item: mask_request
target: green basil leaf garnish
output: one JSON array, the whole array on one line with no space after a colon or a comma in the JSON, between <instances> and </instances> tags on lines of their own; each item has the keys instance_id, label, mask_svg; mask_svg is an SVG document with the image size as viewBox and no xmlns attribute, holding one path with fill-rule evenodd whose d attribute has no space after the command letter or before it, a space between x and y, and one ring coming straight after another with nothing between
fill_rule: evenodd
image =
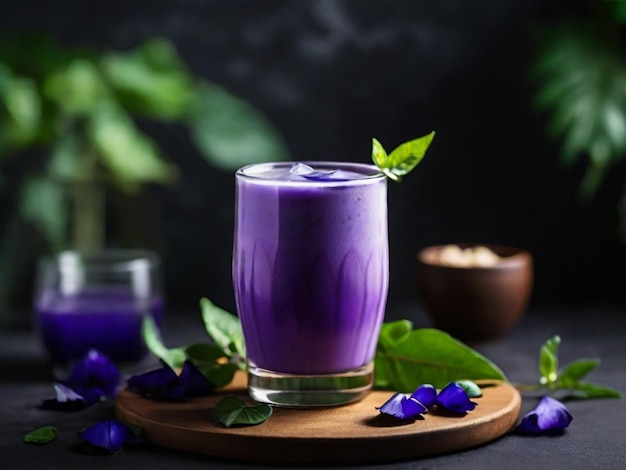
<instances>
[{"instance_id":1,"label":"green basil leaf garnish","mask_svg":"<svg viewBox=\"0 0 626 470\"><path fill-rule=\"evenodd\" d=\"M430 132L432 133L404 143L400 145L388 154L380 142L374 138L372 140L372 160L382 173L391 179L397 182L401 181L402 177L409 173L420 163L429 147L435 135L435 131Z\"/></svg>"}]
</instances>

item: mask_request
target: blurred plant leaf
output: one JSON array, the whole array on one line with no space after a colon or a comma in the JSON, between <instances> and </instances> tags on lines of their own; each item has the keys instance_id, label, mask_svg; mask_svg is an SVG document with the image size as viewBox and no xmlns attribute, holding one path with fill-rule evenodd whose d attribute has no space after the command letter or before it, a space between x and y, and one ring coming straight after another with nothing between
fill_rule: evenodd
<instances>
[{"instance_id":1,"label":"blurred plant leaf","mask_svg":"<svg viewBox=\"0 0 626 470\"><path fill-rule=\"evenodd\" d=\"M140 47L129 52L121 53L110 53L105 55L101 62L104 73L117 94L120 103L133 113L147 117L169 120L180 118L188 109L192 100L192 80L172 43L164 39L153 39L145 43Z\"/></svg>"},{"instance_id":2,"label":"blurred plant leaf","mask_svg":"<svg viewBox=\"0 0 626 470\"><path fill-rule=\"evenodd\" d=\"M283 160L287 158L288 153L285 144L279 134L265 117L248 103L232 95L220 86L209 83L201 83L197 89L197 99L188 119L193 139L205 158L213 164L227 170L232 170L244 165L257 162Z\"/></svg>"},{"instance_id":3,"label":"blurred plant leaf","mask_svg":"<svg viewBox=\"0 0 626 470\"><path fill-rule=\"evenodd\" d=\"M9 220L18 220L32 232L38 232L33 239L39 244L41 234L50 248L55 249L69 242L77 243L79 233L86 243L98 244L105 234L96 235L105 224L103 210L101 197L82 197L86 192L77 188L89 189L111 184L128 193L147 183L169 184L179 175L177 169L160 151L153 139L136 126L133 117L145 117L162 121L175 121L186 126L207 162L215 166L231 169L250 162L283 159L287 153L280 136L261 114L251 106L220 88L198 80L187 68L172 43L165 39L153 39L125 52L95 50L63 47L46 34L2 34L0 38L0 159L17 150L36 149L47 162L37 166L38 176L34 177L30 167L12 187L19 187L14 214L9 215ZM11 249L4 245L0 254L0 261L10 259L3 255ZM16 266L10 266L4 271L15 272ZM68 222L74 225L67 231Z\"/></svg>"},{"instance_id":4,"label":"blurred plant leaf","mask_svg":"<svg viewBox=\"0 0 626 470\"><path fill-rule=\"evenodd\" d=\"M135 191L141 183L153 182L158 183L171 183L177 175L176 167L169 163L163 158L154 142L148 137L139 131L128 114L114 102L107 101L102 103L93 111L87 130L88 136L93 146L102 158L102 162L111 172L117 185L122 189L128 191Z\"/></svg>"},{"instance_id":5,"label":"blurred plant leaf","mask_svg":"<svg viewBox=\"0 0 626 470\"><path fill-rule=\"evenodd\" d=\"M615 21L621 24L626 24L626 1L622 0L604 0L609 12Z\"/></svg>"},{"instance_id":6,"label":"blurred plant leaf","mask_svg":"<svg viewBox=\"0 0 626 470\"><path fill-rule=\"evenodd\" d=\"M28 76L37 79L44 77L78 57L87 57L91 55L83 51L78 51L61 48L53 38L46 34L38 33L4 34L0 36L0 62L2 62L19 75Z\"/></svg>"},{"instance_id":7,"label":"blurred plant leaf","mask_svg":"<svg viewBox=\"0 0 626 470\"><path fill-rule=\"evenodd\" d=\"M62 182L89 182L89 175L83 174L81 160L84 155L80 143L80 139L73 133L65 133L54 143L51 150L50 157L47 167L47 174L54 180Z\"/></svg>"},{"instance_id":8,"label":"blurred plant leaf","mask_svg":"<svg viewBox=\"0 0 626 470\"><path fill-rule=\"evenodd\" d=\"M44 175L30 176L24 183L19 200L20 212L23 218L31 223L49 242L53 250L58 250L64 245L68 215L68 207L63 187Z\"/></svg>"},{"instance_id":9,"label":"blurred plant leaf","mask_svg":"<svg viewBox=\"0 0 626 470\"><path fill-rule=\"evenodd\" d=\"M4 149L7 149L25 144L32 140L37 133L41 114L41 102L34 80L14 76L9 69L0 62L0 153L4 153Z\"/></svg>"},{"instance_id":10,"label":"blurred plant leaf","mask_svg":"<svg viewBox=\"0 0 626 470\"><path fill-rule=\"evenodd\" d=\"M538 108L549 112L548 131L554 138L561 139L564 162L570 164L583 155L589 158L589 167L581 188L583 195L590 195L597 189L607 168L615 162L623 159L626 152L626 65L623 51L607 30L608 26L598 26L594 23L586 24L575 23L556 27L547 33L532 73L540 85L535 101Z\"/></svg>"},{"instance_id":11,"label":"blurred plant leaf","mask_svg":"<svg viewBox=\"0 0 626 470\"><path fill-rule=\"evenodd\" d=\"M45 96L54 101L62 111L70 115L87 115L93 112L100 102L109 96L109 91L98 68L93 62L83 59L76 59L69 63L67 67L61 68L46 79L43 86Z\"/></svg>"}]
</instances>

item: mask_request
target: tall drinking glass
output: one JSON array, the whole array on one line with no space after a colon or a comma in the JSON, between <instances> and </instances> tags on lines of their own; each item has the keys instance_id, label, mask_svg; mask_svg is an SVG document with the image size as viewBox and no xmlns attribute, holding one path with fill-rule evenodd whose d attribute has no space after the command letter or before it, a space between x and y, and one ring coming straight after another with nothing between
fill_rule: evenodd
<instances>
[{"instance_id":1,"label":"tall drinking glass","mask_svg":"<svg viewBox=\"0 0 626 470\"><path fill-rule=\"evenodd\" d=\"M246 166L236 172L236 217L234 241L233 276L237 307L243 329L249 373L248 392L257 401L289 406L320 406L337 405L358 400L370 392L373 381L373 359L386 304L389 278L388 264L387 192L386 179L373 165L332 162L316 162L307 164L269 163Z\"/></svg>"},{"instance_id":2,"label":"tall drinking glass","mask_svg":"<svg viewBox=\"0 0 626 470\"><path fill-rule=\"evenodd\" d=\"M91 349L97 349L115 362L130 363L141 360L148 353L141 332L144 315L151 315L157 324L161 324L163 316L163 300L161 290L161 269L159 257L153 252L142 250L104 250L90 253L82 253L75 251L65 251L53 257L44 259L40 262L34 303L39 333L44 346L53 362L62 364L81 357Z\"/></svg>"}]
</instances>

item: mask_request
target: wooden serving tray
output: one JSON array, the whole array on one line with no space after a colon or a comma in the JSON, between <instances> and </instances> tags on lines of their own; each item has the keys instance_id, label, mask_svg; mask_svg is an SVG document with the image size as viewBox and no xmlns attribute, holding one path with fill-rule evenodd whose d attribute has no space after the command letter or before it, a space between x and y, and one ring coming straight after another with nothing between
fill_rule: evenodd
<instances>
[{"instance_id":1,"label":"wooden serving tray","mask_svg":"<svg viewBox=\"0 0 626 470\"><path fill-rule=\"evenodd\" d=\"M474 410L461 417L444 416L433 413L425 414L424 419L407 423L379 413L376 407L380 407L393 393L386 391L374 391L361 401L340 407L311 409L274 408L274 414L265 422L256 426L226 428L210 419L210 412L215 403L225 395L235 395L253 404L246 392L246 374L238 373L231 385L211 396L193 399L180 403L167 403L148 400L127 390L122 391L116 400L116 412L119 419L143 427L146 441L176 450L232 460L284 463L364 463L410 459L467 449L496 439L516 426L522 400L517 390L509 384L498 382L483 382L483 396L472 400L479 404Z\"/></svg>"}]
</instances>

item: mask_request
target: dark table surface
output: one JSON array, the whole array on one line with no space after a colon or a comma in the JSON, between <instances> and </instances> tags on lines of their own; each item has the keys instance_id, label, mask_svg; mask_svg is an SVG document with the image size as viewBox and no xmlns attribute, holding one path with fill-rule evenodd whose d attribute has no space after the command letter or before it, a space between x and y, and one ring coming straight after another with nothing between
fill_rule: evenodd
<instances>
[{"instance_id":1,"label":"dark table surface","mask_svg":"<svg viewBox=\"0 0 626 470\"><path fill-rule=\"evenodd\" d=\"M164 468L206 468L234 469L259 467L274 468L273 464L222 461L203 456L182 453L146 443L126 448L114 455L98 455L88 452L80 445L75 433L90 424L113 416L113 403L100 404L77 412L61 412L38 409L37 405L53 391L51 370L34 332L0 333L0 469L61 468L148 468L152 470ZM626 469L626 404L622 398L565 402L575 419L563 435L530 437L510 433L491 443L470 450L416 460L363 466L370 469L475 468L517 468ZM581 357L600 357L601 365L588 376L588 380L626 391L626 309L600 307L548 308L532 307L515 330L502 340L473 346L503 369L512 382L532 383L537 381L537 360L539 347L550 336L558 333L562 338L560 356L562 364ZM198 315L177 315L170 314L164 336L171 347L206 338ZM59 438L44 446L27 445L21 441L25 433L44 425L55 425L59 430ZM413 318L417 326L428 326L419 307L410 304L394 310L394 317ZM523 394L522 414L537 404L537 396Z\"/></svg>"}]
</instances>

